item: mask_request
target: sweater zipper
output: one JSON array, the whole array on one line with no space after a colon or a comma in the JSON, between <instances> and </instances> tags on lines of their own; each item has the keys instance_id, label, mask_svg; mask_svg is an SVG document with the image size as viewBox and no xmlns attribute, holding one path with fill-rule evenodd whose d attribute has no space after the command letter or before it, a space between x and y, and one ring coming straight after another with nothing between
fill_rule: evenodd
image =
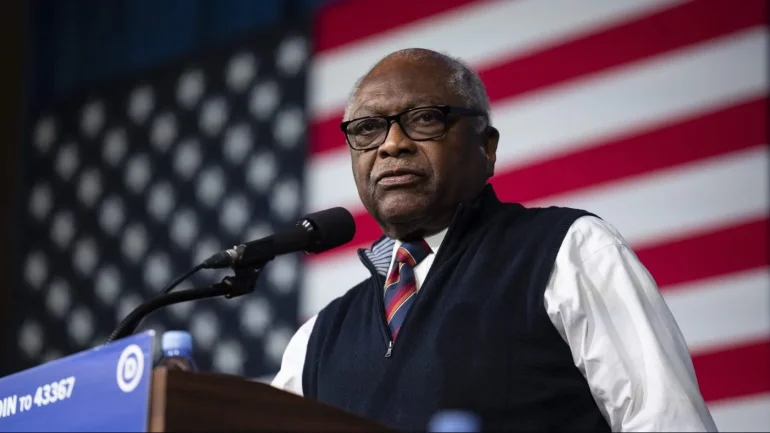
<instances>
[{"instance_id":1,"label":"sweater zipper","mask_svg":"<svg viewBox=\"0 0 770 433\"><path fill-rule=\"evenodd\" d=\"M462 215L466 205L460 204L453 219L448 227L443 244L436 256L427 275L420 288L421 296L417 297L414 304L407 313L402 324L402 331L398 334L403 336L410 329L407 325L414 311L420 304L420 299L425 297L425 294L433 275L437 273L439 268L442 264L441 260L446 256L451 253L451 249L454 245L451 244L453 232L456 231L456 228L460 223ZM391 338L385 357L387 358L391 357L394 343ZM380 296L382 305L381 312L384 319L384 296ZM384 320L386 329L388 330L388 335L390 335L386 321Z\"/></svg>"},{"instance_id":2,"label":"sweater zipper","mask_svg":"<svg viewBox=\"0 0 770 433\"><path fill-rule=\"evenodd\" d=\"M379 315L381 319L381 329L388 343L384 358L391 358L393 353L394 343L385 315L384 295L382 291L385 287L379 287L380 283L376 269L361 249L358 253L360 259L372 275L373 284L378 292ZM461 213L464 209L462 203L459 207L455 217L448 227L444 240L448 242L460 218ZM438 260L448 253L446 252L447 248L441 248L433 262L431 270L441 263ZM423 283L420 291L424 290L429 280L431 280L430 276L436 272L429 271L425 281ZM402 327L406 325L412 311L410 310L404 319ZM417 300L412 309L417 305Z\"/></svg>"},{"instance_id":3,"label":"sweater zipper","mask_svg":"<svg viewBox=\"0 0 770 433\"><path fill-rule=\"evenodd\" d=\"M365 250L359 250L358 254L361 261L371 273L374 289L377 296L379 308L380 326L382 332L388 344L385 354L386 359L392 357L393 345L393 340L386 319L384 311L385 309L383 293L380 292L385 289L380 287L379 275L376 269L363 252Z\"/></svg>"}]
</instances>

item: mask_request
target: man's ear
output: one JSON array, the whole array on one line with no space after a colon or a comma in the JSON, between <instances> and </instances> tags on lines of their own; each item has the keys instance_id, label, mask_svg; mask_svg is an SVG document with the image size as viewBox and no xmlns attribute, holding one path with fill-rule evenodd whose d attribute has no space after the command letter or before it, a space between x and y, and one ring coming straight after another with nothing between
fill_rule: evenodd
<instances>
[{"instance_id":1,"label":"man's ear","mask_svg":"<svg viewBox=\"0 0 770 433\"><path fill-rule=\"evenodd\" d=\"M486 174L488 178L494 176L494 171L496 159L496 153L500 136L499 130L491 126L488 126L485 133L483 148L486 160Z\"/></svg>"}]
</instances>

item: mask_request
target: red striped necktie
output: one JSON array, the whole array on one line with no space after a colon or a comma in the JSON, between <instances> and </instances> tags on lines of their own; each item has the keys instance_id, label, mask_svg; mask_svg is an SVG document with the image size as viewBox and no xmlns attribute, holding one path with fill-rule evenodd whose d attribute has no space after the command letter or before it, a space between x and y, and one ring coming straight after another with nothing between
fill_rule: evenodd
<instances>
[{"instance_id":1,"label":"red striped necktie","mask_svg":"<svg viewBox=\"0 0 770 433\"><path fill-rule=\"evenodd\" d=\"M416 282L413 268L432 252L430 246L423 240L413 242L404 243L398 248L393 266L385 284L385 297L384 297L386 320L390 328L393 341L395 341L405 317L415 300L416 290Z\"/></svg>"}]
</instances>

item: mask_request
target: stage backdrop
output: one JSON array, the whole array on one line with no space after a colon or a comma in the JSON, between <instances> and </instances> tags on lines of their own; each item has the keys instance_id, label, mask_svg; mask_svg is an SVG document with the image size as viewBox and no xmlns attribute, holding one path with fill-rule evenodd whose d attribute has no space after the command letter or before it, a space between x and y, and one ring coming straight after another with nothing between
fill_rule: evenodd
<instances>
[{"instance_id":1,"label":"stage backdrop","mask_svg":"<svg viewBox=\"0 0 770 433\"><path fill-rule=\"evenodd\" d=\"M306 144L305 107L310 25L294 23L255 34L216 50L185 58L43 110L37 115L23 156L24 214L20 229L23 262L15 322L20 356L16 370L103 343L118 321L142 302L160 293L163 287L213 253L293 224L302 212ZM288 254L273 262L261 277L255 294L235 300L220 299L181 304L152 314L143 324L141 329L188 329L194 334L197 359L202 369L257 376L277 370L283 350L296 327L300 257ZM220 281L228 272L203 271L180 287L202 286Z\"/></svg>"}]
</instances>

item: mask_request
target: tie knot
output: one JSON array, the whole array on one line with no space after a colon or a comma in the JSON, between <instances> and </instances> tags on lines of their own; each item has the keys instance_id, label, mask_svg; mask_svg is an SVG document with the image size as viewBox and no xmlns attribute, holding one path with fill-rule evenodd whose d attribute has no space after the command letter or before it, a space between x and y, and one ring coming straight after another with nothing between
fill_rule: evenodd
<instances>
[{"instance_id":1,"label":"tie knot","mask_svg":"<svg viewBox=\"0 0 770 433\"><path fill-rule=\"evenodd\" d=\"M419 239L421 240L410 242L403 242L396 253L396 263L406 263L413 267L420 263L428 255L433 251L424 239Z\"/></svg>"}]
</instances>

